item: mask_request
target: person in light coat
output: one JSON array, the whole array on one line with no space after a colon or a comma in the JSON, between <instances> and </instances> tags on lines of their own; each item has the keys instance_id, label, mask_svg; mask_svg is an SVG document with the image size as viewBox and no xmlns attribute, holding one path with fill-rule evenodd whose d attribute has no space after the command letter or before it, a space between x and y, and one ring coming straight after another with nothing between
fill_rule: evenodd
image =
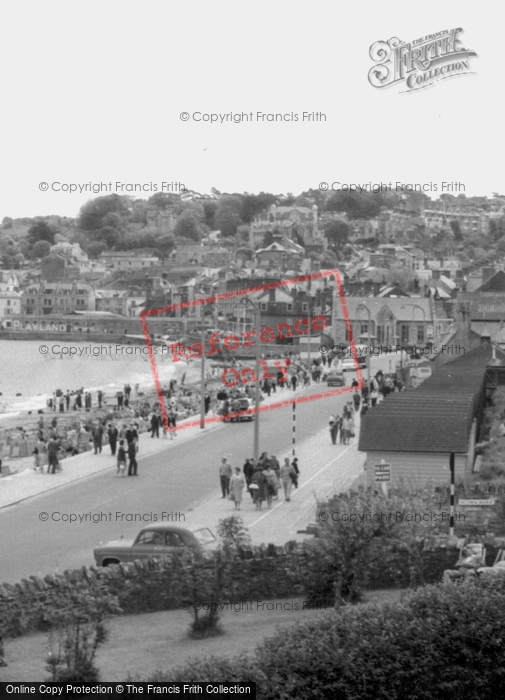
<instances>
[{"instance_id":1,"label":"person in light coat","mask_svg":"<svg viewBox=\"0 0 505 700\"><path fill-rule=\"evenodd\" d=\"M242 501L243 491L245 484L245 480L241 472L239 467L235 467L234 472L230 479L230 498L234 501L236 510L240 510Z\"/></svg>"}]
</instances>

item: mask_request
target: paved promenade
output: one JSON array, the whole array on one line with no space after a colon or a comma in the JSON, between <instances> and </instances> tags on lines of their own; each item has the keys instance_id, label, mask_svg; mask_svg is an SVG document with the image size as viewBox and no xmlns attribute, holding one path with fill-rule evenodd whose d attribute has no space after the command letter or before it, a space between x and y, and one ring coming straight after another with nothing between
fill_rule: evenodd
<instances>
[{"instance_id":1,"label":"paved promenade","mask_svg":"<svg viewBox=\"0 0 505 700\"><path fill-rule=\"evenodd\" d=\"M281 492L268 511L264 502L262 511L256 510L247 491L244 490L244 497L240 514L249 530L254 544L269 542L282 544L291 539L302 540L306 535L296 533L315 521L315 503L337 492L346 490L362 475L365 455L357 451L357 437L353 438L351 445L331 444L329 429L326 427L295 447L299 462L300 474L298 489L293 489L290 502L285 502ZM63 470L53 475L33 471L33 456L11 461L12 466L18 469L17 473L0 478L0 509L4 508L67 485L103 471L113 471L116 459L109 452L109 445L104 445L102 456L98 457L91 451L61 461ZM173 440L161 438L152 440L149 433L141 433L139 443L139 458L169 450L174 445L190 441L198 441L198 437L211 431L218 432L224 428L222 421L207 424L203 430L198 425L177 431L177 437ZM195 503L189 508L195 521L208 524L215 529L219 520L236 512L232 501L222 498L216 464L216 490L200 502ZM288 396L273 395L261 404L268 405L282 398L287 401L304 392L301 388ZM277 454L280 463L293 454L291 450ZM359 430L359 416L356 422L356 436ZM185 422L195 422L193 417Z\"/></svg>"},{"instance_id":2,"label":"paved promenade","mask_svg":"<svg viewBox=\"0 0 505 700\"><path fill-rule=\"evenodd\" d=\"M357 437L353 439L350 445L332 445L329 430L325 428L295 448L300 470L298 489L293 489L289 503L283 500L282 488L279 494L279 500L273 500L271 509L267 510L265 501L262 511L257 511L245 489L241 511L235 511L233 502L227 499L223 499L219 488L202 502L195 505L191 512L196 522L217 524L220 519L235 514L240 515L249 531L253 544L270 543L281 545L290 540L300 541L306 538L306 534L298 534L297 530L305 530L308 524L315 522L316 503L335 493L348 490L351 486L363 473L365 454L357 451ZM293 453L291 451L276 454L280 464ZM357 436L360 422L356 421Z\"/></svg>"}]
</instances>

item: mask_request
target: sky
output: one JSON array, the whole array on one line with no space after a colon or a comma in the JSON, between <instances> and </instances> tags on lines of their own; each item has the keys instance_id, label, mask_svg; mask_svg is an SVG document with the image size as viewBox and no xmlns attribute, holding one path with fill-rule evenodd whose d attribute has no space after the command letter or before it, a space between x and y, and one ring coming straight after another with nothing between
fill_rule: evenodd
<instances>
[{"instance_id":1,"label":"sky","mask_svg":"<svg viewBox=\"0 0 505 700\"><path fill-rule=\"evenodd\" d=\"M331 190L349 184L421 184L428 196L439 197L443 183L461 183L453 193L464 192L467 196L505 193L503 161L503 5L498 2L363 2L258 0L168 2L119 0L75 2L20 1L0 8L3 29L0 50L3 68L0 78L2 101L0 218L47 215L76 216L81 206L92 197L113 192L148 198L157 191L177 191L182 186L199 191L298 193L326 182ZM404 80L381 89L371 86L367 74L376 65L370 56L371 45L396 37L408 44L429 35L459 28L460 46L478 54L469 58L469 74L436 81L428 88L409 91ZM252 114L253 120L209 122L203 115L223 115ZM258 120L257 113L288 115L283 121ZM324 113L326 120L303 120L303 113ZM127 186L138 184L144 189L133 193ZM102 192L88 191L103 182Z\"/></svg>"}]
</instances>

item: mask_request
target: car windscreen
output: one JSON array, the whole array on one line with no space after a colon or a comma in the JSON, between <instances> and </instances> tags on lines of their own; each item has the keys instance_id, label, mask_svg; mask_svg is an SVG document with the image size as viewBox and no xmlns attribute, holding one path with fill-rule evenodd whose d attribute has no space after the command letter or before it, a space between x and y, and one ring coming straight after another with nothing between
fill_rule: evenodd
<instances>
[{"instance_id":1,"label":"car windscreen","mask_svg":"<svg viewBox=\"0 0 505 700\"><path fill-rule=\"evenodd\" d=\"M216 539L212 532L207 528L203 528L194 531L193 533L201 545L205 545L216 541Z\"/></svg>"}]
</instances>

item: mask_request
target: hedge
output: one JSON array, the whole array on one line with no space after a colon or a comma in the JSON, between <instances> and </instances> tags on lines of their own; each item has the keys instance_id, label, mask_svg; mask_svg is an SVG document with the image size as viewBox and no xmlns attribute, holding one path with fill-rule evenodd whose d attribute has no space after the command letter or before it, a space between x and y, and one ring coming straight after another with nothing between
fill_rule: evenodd
<instances>
[{"instance_id":1,"label":"hedge","mask_svg":"<svg viewBox=\"0 0 505 700\"><path fill-rule=\"evenodd\" d=\"M505 576L491 580L475 580L464 586L445 585L427 586L405 596L400 602L392 604L351 606L320 615L312 621L285 628L259 646L251 657L227 659L213 657L192 662L168 672L159 672L147 680L154 682L253 681L257 683L258 695L263 700L405 700L467 700L505 697Z\"/></svg>"}]
</instances>

